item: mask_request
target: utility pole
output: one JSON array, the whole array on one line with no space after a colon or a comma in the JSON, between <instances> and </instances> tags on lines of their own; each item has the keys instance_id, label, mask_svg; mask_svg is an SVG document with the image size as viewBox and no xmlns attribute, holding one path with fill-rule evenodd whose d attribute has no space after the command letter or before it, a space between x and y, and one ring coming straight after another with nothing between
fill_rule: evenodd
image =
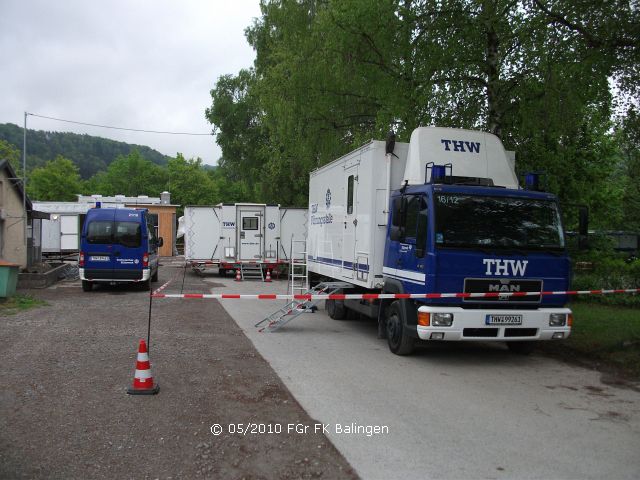
<instances>
[{"instance_id":1,"label":"utility pole","mask_svg":"<svg viewBox=\"0 0 640 480\"><path fill-rule=\"evenodd\" d=\"M23 208L24 230L24 238L25 252L27 255L27 249L28 245L27 238L27 224L28 222L26 206L26 150L27 146L26 142L27 130L27 118L28 112L24 111L23 146L23 199Z\"/></svg>"}]
</instances>

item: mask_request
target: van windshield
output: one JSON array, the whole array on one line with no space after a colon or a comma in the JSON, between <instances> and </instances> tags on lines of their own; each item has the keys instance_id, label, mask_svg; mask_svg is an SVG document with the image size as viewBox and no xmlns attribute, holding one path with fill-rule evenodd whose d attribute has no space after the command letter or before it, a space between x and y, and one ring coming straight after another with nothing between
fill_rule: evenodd
<instances>
[{"instance_id":1,"label":"van windshield","mask_svg":"<svg viewBox=\"0 0 640 480\"><path fill-rule=\"evenodd\" d=\"M123 246L133 248L141 246L141 223L132 222L92 221L88 224L87 235L87 241L91 244L119 244Z\"/></svg>"},{"instance_id":2,"label":"van windshield","mask_svg":"<svg viewBox=\"0 0 640 480\"><path fill-rule=\"evenodd\" d=\"M434 198L436 218L435 243L440 247L517 249L522 250L563 250L565 246L564 234L556 201L511 197L496 197L450 194L436 194Z\"/></svg>"}]
</instances>

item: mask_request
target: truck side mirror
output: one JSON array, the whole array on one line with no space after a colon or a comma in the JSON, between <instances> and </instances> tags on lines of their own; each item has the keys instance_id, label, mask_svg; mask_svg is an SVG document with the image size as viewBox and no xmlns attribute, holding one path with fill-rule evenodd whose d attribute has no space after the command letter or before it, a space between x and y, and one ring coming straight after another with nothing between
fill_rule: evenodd
<instances>
[{"instance_id":1,"label":"truck side mirror","mask_svg":"<svg viewBox=\"0 0 640 480\"><path fill-rule=\"evenodd\" d=\"M159 237L157 242L157 246L160 247L164 246L163 245L163 238L161 237Z\"/></svg>"},{"instance_id":2,"label":"truck side mirror","mask_svg":"<svg viewBox=\"0 0 640 480\"><path fill-rule=\"evenodd\" d=\"M589 221L589 214L588 207L584 206L580 206L578 210L579 220L579 228L578 226L579 234L578 245L579 249L583 250L588 249L589 245L588 231Z\"/></svg>"}]
</instances>

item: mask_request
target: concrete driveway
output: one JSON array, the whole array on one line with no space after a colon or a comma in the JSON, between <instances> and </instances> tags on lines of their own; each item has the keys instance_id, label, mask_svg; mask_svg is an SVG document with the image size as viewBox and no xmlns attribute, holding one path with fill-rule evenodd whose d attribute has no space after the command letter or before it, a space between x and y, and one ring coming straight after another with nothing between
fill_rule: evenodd
<instances>
[{"instance_id":1,"label":"concrete driveway","mask_svg":"<svg viewBox=\"0 0 640 480\"><path fill-rule=\"evenodd\" d=\"M637 478L640 471L640 392L602 384L599 373L538 355L522 356L510 354L504 345L469 343L429 345L410 357L399 357L390 353L385 341L376 338L376 325L369 321L332 321L322 310L299 317L275 333L258 333L253 324L282 305L283 301L223 300L223 305L312 418L329 425L328 437L364 479L481 478ZM207 281L225 284L212 289L212 293L287 293L286 280L264 283L257 281L236 282L231 278L210 277ZM388 426L388 432L373 435L344 433L344 426Z\"/></svg>"}]
</instances>

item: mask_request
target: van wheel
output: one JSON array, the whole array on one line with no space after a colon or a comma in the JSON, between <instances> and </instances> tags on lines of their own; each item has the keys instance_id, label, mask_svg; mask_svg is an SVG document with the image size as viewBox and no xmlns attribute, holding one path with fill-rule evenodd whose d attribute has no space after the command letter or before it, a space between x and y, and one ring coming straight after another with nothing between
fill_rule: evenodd
<instances>
[{"instance_id":1,"label":"van wheel","mask_svg":"<svg viewBox=\"0 0 640 480\"><path fill-rule=\"evenodd\" d=\"M325 300L325 309L330 318L337 320L343 320L347 318L347 310L343 302L334 300Z\"/></svg>"},{"instance_id":2,"label":"van wheel","mask_svg":"<svg viewBox=\"0 0 640 480\"><path fill-rule=\"evenodd\" d=\"M399 301L394 301L390 306L388 310L388 314L386 322L386 329L388 345L391 352L398 355L408 355L412 353L414 349L415 339L411 337L405 326L405 321Z\"/></svg>"},{"instance_id":3,"label":"van wheel","mask_svg":"<svg viewBox=\"0 0 640 480\"><path fill-rule=\"evenodd\" d=\"M510 351L515 354L525 355L529 355L533 351L534 347L534 342L528 341L513 341L511 342L507 342L507 345Z\"/></svg>"},{"instance_id":4,"label":"van wheel","mask_svg":"<svg viewBox=\"0 0 640 480\"><path fill-rule=\"evenodd\" d=\"M82 289L84 292L88 292L92 291L93 285L93 283L85 280L82 280Z\"/></svg>"},{"instance_id":5,"label":"van wheel","mask_svg":"<svg viewBox=\"0 0 640 480\"><path fill-rule=\"evenodd\" d=\"M151 280L151 282L157 282L158 280L158 270L156 270L156 272L152 275Z\"/></svg>"}]
</instances>

